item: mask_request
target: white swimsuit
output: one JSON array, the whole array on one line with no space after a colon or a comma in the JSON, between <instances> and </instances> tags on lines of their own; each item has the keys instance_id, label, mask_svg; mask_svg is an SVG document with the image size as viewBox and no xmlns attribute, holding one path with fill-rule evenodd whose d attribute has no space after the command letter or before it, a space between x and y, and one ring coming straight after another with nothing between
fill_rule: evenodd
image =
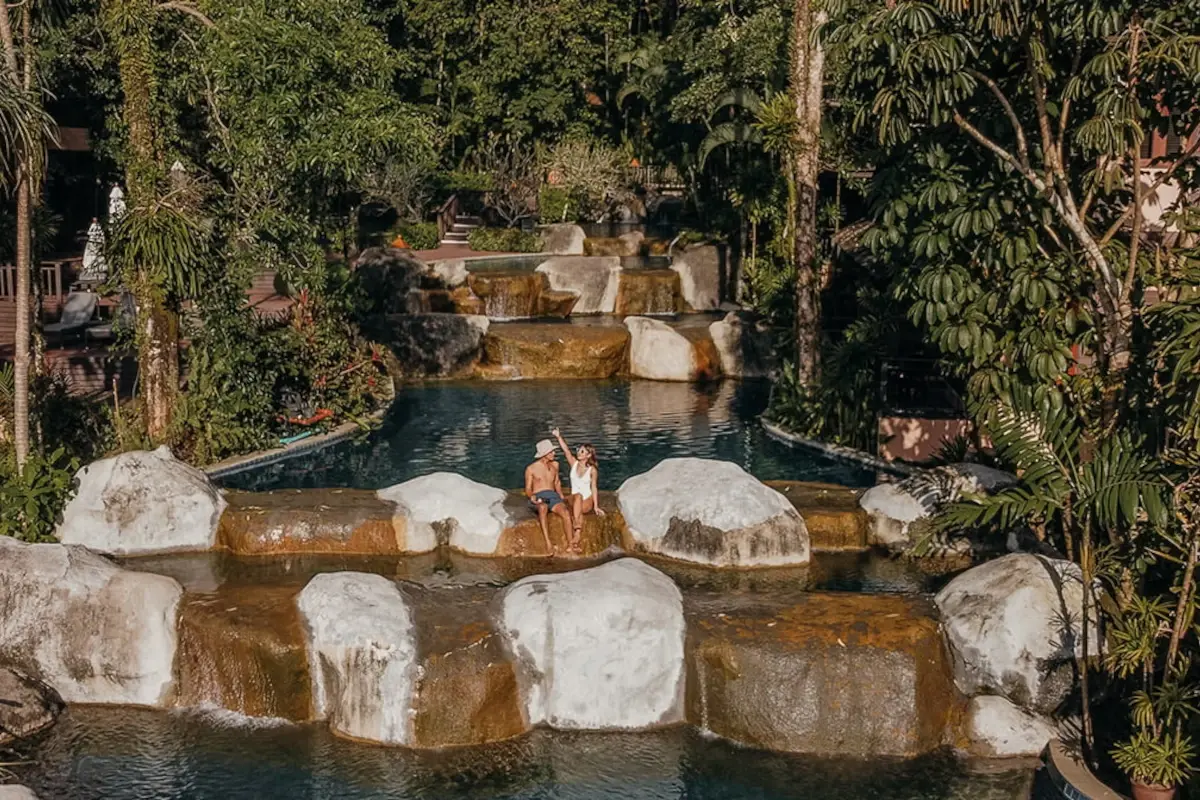
<instances>
[{"instance_id":1,"label":"white swimsuit","mask_svg":"<svg viewBox=\"0 0 1200 800\"><path fill-rule=\"evenodd\" d=\"M592 469L590 466L585 469L581 475L576 472L579 462L570 468L570 481L572 493L580 496L584 500L592 498Z\"/></svg>"}]
</instances>

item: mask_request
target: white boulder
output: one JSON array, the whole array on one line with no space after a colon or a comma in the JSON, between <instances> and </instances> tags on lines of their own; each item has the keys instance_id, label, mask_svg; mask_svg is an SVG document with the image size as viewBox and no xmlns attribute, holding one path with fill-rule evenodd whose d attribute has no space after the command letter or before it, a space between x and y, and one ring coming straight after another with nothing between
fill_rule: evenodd
<instances>
[{"instance_id":1,"label":"white boulder","mask_svg":"<svg viewBox=\"0 0 1200 800\"><path fill-rule=\"evenodd\" d=\"M431 262L428 270L448 288L455 288L468 282L469 273L465 259L459 258L455 259L445 259Z\"/></svg>"},{"instance_id":2,"label":"white boulder","mask_svg":"<svg viewBox=\"0 0 1200 800\"><path fill-rule=\"evenodd\" d=\"M177 640L176 617L183 588L172 578L122 569L103 557L85 549L57 544L27 544L0 536L0 661L53 687L67 703L163 706L172 683Z\"/></svg>"},{"instance_id":3,"label":"white boulder","mask_svg":"<svg viewBox=\"0 0 1200 800\"><path fill-rule=\"evenodd\" d=\"M746 379L766 377L770 373L771 350L769 334L752 319L736 312L729 312L723 319L712 323L708 328L719 357L722 374L729 377Z\"/></svg>"},{"instance_id":4,"label":"white boulder","mask_svg":"<svg viewBox=\"0 0 1200 800\"><path fill-rule=\"evenodd\" d=\"M983 494L995 492L1016 484L1017 478L1009 473L982 465L969 463L957 463L922 471L896 483L879 484L866 490L858 502L869 517L869 533L873 544L895 549L903 549L912 543L912 524L930 517L965 494Z\"/></svg>"},{"instance_id":5,"label":"white boulder","mask_svg":"<svg viewBox=\"0 0 1200 800\"><path fill-rule=\"evenodd\" d=\"M634 377L654 380L686 382L692 380L700 369L693 342L663 321L641 316L629 316L623 321L630 332L630 374Z\"/></svg>"},{"instance_id":6,"label":"white boulder","mask_svg":"<svg viewBox=\"0 0 1200 800\"><path fill-rule=\"evenodd\" d=\"M97 461L80 469L76 476L78 491L65 507L57 535L64 544L82 545L99 552L122 555L211 549L215 544L219 518L226 505L223 497L203 472L175 458L165 445L153 451L133 451Z\"/></svg>"},{"instance_id":7,"label":"white boulder","mask_svg":"<svg viewBox=\"0 0 1200 800\"><path fill-rule=\"evenodd\" d=\"M579 298L572 308L572 314L612 313L616 307L621 269L619 256L562 256L548 259L536 267L536 271L546 275L551 290L572 292Z\"/></svg>"},{"instance_id":8,"label":"white boulder","mask_svg":"<svg viewBox=\"0 0 1200 800\"><path fill-rule=\"evenodd\" d=\"M550 254L567 255L584 255L586 235L581 226L571 223L561 223L539 226L539 233L543 239L542 252Z\"/></svg>"},{"instance_id":9,"label":"white boulder","mask_svg":"<svg viewBox=\"0 0 1200 800\"><path fill-rule=\"evenodd\" d=\"M38 800L37 796L30 788L20 785L5 785L0 787L0 800Z\"/></svg>"},{"instance_id":10,"label":"white boulder","mask_svg":"<svg viewBox=\"0 0 1200 800\"><path fill-rule=\"evenodd\" d=\"M408 601L395 583L379 575L349 572L319 574L313 578L298 596L297 603L306 634L315 716L328 720L332 732L362 740L401 745L412 743L412 702L419 671L415 631Z\"/></svg>"},{"instance_id":11,"label":"white boulder","mask_svg":"<svg viewBox=\"0 0 1200 800\"><path fill-rule=\"evenodd\" d=\"M1019 708L1005 698L991 695L982 695L974 698L969 703L966 714L966 728L972 753L985 757L1036 757L1043 751L1050 739L1057 735L1056 727L1051 720Z\"/></svg>"},{"instance_id":12,"label":"white boulder","mask_svg":"<svg viewBox=\"0 0 1200 800\"><path fill-rule=\"evenodd\" d=\"M1073 684L1072 658L1083 653L1082 599L1083 591L1081 569L1073 562L1029 554L1011 554L974 567L953 579L935 596L954 663L956 686L968 696L984 693L1000 695L1026 709L1049 714L1066 698ZM1092 600L1088 629L1088 654L1099 655L1102 649Z\"/></svg>"},{"instance_id":13,"label":"white boulder","mask_svg":"<svg viewBox=\"0 0 1200 800\"><path fill-rule=\"evenodd\" d=\"M722 265L722 253L718 246L709 244L685 247L672 257L671 268L680 274L682 295L687 306L697 311L705 311L717 308L720 304Z\"/></svg>"},{"instance_id":14,"label":"white boulder","mask_svg":"<svg viewBox=\"0 0 1200 800\"><path fill-rule=\"evenodd\" d=\"M668 458L647 472L627 479L618 490L618 502L633 544L640 550L692 562L723 567L753 567L804 564L810 560L810 542L805 522L788 499L731 462L694 458Z\"/></svg>"},{"instance_id":15,"label":"white boulder","mask_svg":"<svg viewBox=\"0 0 1200 800\"><path fill-rule=\"evenodd\" d=\"M409 549L418 552L426 552L437 548L440 532L444 541L454 548L470 554L493 555L501 534L511 523L510 515L503 505L507 495L505 491L469 479L456 473L437 472L377 491L377 496L396 505L398 513L407 518L407 540Z\"/></svg>"},{"instance_id":16,"label":"white boulder","mask_svg":"<svg viewBox=\"0 0 1200 800\"><path fill-rule=\"evenodd\" d=\"M518 659L518 672L529 722L564 729L640 729L684 720L684 653L685 625L680 591L666 575L636 559L624 558L593 568L560 574L530 576L511 585L502 594L502 629L509 646Z\"/></svg>"}]
</instances>

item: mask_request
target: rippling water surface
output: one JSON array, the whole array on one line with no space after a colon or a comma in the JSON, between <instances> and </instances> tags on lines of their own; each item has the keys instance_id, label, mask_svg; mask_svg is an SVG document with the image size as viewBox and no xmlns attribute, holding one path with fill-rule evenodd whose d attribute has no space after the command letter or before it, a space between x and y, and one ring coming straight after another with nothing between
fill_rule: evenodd
<instances>
[{"instance_id":1,"label":"rippling water surface","mask_svg":"<svg viewBox=\"0 0 1200 800\"><path fill-rule=\"evenodd\" d=\"M734 461L760 479L826 481L851 486L871 486L874 475L854 464L785 446L767 437L757 420L767 405L769 386L764 382L725 381L711 386L645 381L517 381L507 382L434 383L402 388L381 429L362 441L354 441L225 478L222 483L235 488L258 489L336 486L378 489L438 470L454 471L490 485L511 488L522 486L524 467L532 460L535 441L549 436L550 427L559 426L572 446L591 441L598 450L601 489L616 489L627 477L647 470L666 457L691 456Z\"/></svg>"},{"instance_id":2,"label":"rippling water surface","mask_svg":"<svg viewBox=\"0 0 1200 800\"><path fill-rule=\"evenodd\" d=\"M476 799L651 800L674 798L697 800L1025 800L1028 768L1010 765L981 772L945 753L908 761L825 759L764 753L704 738L686 728L639 734L576 734L540 731L513 741L486 746L425 753L355 744L336 739L319 726L242 726L228 716L74 707L31 754L37 767L21 777L47 800L458 800Z\"/></svg>"}]
</instances>

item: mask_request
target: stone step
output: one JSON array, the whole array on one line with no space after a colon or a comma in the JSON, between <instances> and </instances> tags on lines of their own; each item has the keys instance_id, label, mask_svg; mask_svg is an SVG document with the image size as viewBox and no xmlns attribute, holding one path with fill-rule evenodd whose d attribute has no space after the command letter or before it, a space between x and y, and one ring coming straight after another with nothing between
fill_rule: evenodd
<instances>
[{"instance_id":1,"label":"stone step","mask_svg":"<svg viewBox=\"0 0 1200 800\"><path fill-rule=\"evenodd\" d=\"M455 218L455 225L461 224L473 227L478 227L482 224L482 220L479 216L471 215L460 215Z\"/></svg>"}]
</instances>

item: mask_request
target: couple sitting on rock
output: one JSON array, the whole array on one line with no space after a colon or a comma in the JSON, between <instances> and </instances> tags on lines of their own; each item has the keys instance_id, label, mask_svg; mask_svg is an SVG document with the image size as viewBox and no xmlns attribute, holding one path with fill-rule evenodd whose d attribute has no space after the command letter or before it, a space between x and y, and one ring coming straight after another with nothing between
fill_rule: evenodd
<instances>
[{"instance_id":1,"label":"couple sitting on rock","mask_svg":"<svg viewBox=\"0 0 1200 800\"><path fill-rule=\"evenodd\" d=\"M564 499L560 477L555 445L547 438L536 444L535 461L525 470L525 493L538 517L549 555L555 552L548 531L548 514L553 513L559 516L567 533L569 551L582 552L581 537L584 515L590 512L602 517L604 513L598 506L598 471L595 449L591 444L582 444L573 455L558 428L551 431L569 462L571 495Z\"/></svg>"}]
</instances>

